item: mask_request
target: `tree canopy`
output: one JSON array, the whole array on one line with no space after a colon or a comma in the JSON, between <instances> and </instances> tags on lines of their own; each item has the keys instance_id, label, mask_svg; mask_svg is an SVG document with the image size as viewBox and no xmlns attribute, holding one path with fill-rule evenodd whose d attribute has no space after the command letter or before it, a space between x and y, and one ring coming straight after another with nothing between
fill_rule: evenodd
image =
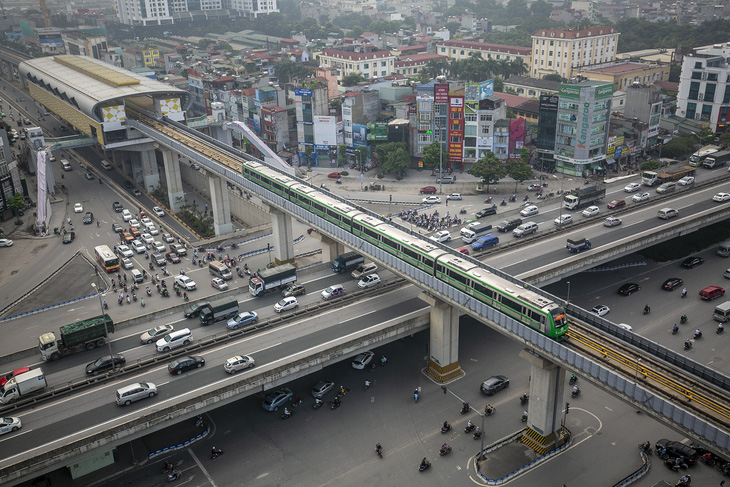
<instances>
[{"instance_id":1,"label":"tree canopy","mask_svg":"<svg viewBox=\"0 0 730 487\"><path fill-rule=\"evenodd\" d=\"M471 174L482 179L487 185L487 192L488 190L489 184L494 184L507 175L507 172L501 160L497 158L493 152L489 151L485 156L472 165L471 170Z\"/></svg>"},{"instance_id":2,"label":"tree canopy","mask_svg":"<svg viewBox=\"0 0 730 487\"><path fill-rule=\"evenodd\" d=\"M429 168L434 168L438 166L440 162L439 150L441 149L442 155L442 160L446 162L449 160L447 151L442 149L441 145L438 141L434 141L423 149L423 159L424 167Z\"/></svg>"}]
</instances>

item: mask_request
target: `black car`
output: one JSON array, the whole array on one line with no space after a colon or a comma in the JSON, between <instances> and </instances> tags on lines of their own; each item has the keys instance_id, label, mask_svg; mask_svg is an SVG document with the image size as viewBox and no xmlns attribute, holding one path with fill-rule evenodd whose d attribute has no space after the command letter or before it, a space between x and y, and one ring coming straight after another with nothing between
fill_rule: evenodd
<instances>
[{"instance_id":1,"label":"black car","mask_svg":"<svg viewBox=\"0 0 730 487\"><path fill-rule=\"evenodd\" d=\"M509 385L509 378L501 375L496 375L489 378L482 383L480 387L481 392L487 395L492 395L501 390L507 388Z\"/></svg>"},{"instance_id":2,"label":"black car","mask_svg":"<svg viewBox=\"0 0 730 487\"><path fill-rule=\"evenodd\" d=\"M86 375L93 375L112 369L113 366L118 367L124 365L126 361L125 357L119 353L112 356L108 355L99 358L86 366Z\"/></svg>"},{"instance_id":3,"label":"black car","mask_svg":"<svg viewBox=\"0 0 730 487\"><path fill-rule=\"evenodd\" d=\"M119 202L115 201L112 205L115 212L120 213L123 211L123 207Z\"/></svg>"},{"instance_id":4,"label":"black car","mask_svg":"<svg viewBox=\"0 0 730 487\"><path fill-rule=\"evenodd\" d=\"M180 258L176 252L168 252L165 256L171 263L175 263L176 264L181 262Z\"/></svg>"},{"instance_id":5,"label":"black car","mask_svg":"<svg viewBox=\"0 0 730 487\"><path fill-rule=\"evenodd\" d=\"M204 357L198 356L183 356L171 362L168 366L168 369L171 374L175 374L179 375L188 370L202 367L205 363Z\"/></svg>"},{"instance_id":6,"label":"black car","mask_svg":"<svg viewBox=\"0 0 730 487\"><path fill-rule=\"evenodd\" d=\"M113 223L112 226L112 230L116 233L121 233L125 230L124 229L121 225L117 223Z\"/></svg>"},{"instance_id":7,"label":"black car","mask_svg":"<svg viewBox=\"0 0 730 487\"><path fill-rule=\"evenodd\" d=\"M474 216L478 219L488 216L496 214L497 212L496 208L495 208L489 207L491 208L485 208L479 211Z\"/></svg>"},{"instance_id":8,"label":"black car","mask_svg":"<svg viewBox=\"0 0 730 487\"><path fill-rule=\"evenodd\" d=\"M627 283L618 288L618 294L622 295L623 296L628 296L639 290L640 290L640 288L639 284L635 283Z\"/></svg>"},{"instance_id":9,"label":"black car","mask_svg":"<svg viewBox=\"0 0 730 487\"><path fill-rule=\"evenodd\" d=\"M165 265L166 261L162 254L156 253L151 255L151 260L152 260L154 264L161 267Z\"/></svg>"},{"instance_id":10,"label":"black car","mask_svg":"<svg viewBox=\"0 0 730 487\"><path fill-rule=\"evenodd\" d=\"M65 244L70 244L75 238L75 232L67 232L67 233L63 235L62 243Z\"/></svg>"},{"instance_id":11,"label":"black car","mask_svg":"<svg viewBox=\"0 0 730 487\"><path fill-rule=\"evenodd\" d=\"M134 189L134 185L129 181L128 180L124 182L124 184L125 188L130 190L133 189Z\"/></svg>"},{"instance_id":12,"label":"black car","mask_svg":"<svg viewBox=\"0 0 730 487\"><path fill-rule=\"evenodd\" d=\"M673 458L677 457L685 461L689 465L693 465L697 462L698 456L697 451L693 448L682 443L665 439L659 439L655 445L657 452L661 453L666 448L666 454Z\"/></svg>"},{"instance_id":13,"label":"black car","mask_svg":"<svg viewBox=\"0 0 730 487\"><path fill-rule=\"evenodd\" d=\"M686 259L682 262L681 266L685 268L690 269L694 268L704 263L704 259L700 257L690 257Z\"/></svg>"},{"instance_id":14,"label":"black car","mask_svg":"<svg viewBox=\"0 0 730 487\"><path fill-rule=\"evenodd\" d=\"M82 220L83 224L89 224L93 223L94 218L92 212L86 212L83 217Z\"/></svg>"},{"instance_id":15,"label":"black car","mask_svg":"<svg viewBox=\"0 0 730 487\"><path fill-rule=\"evenodd\" d=\"M683 280L679 278L674 277L666 280L664 282L661 287L662 289L667 291L671 291L680 286L683 284Z\"/></svg>"}]
</instances>

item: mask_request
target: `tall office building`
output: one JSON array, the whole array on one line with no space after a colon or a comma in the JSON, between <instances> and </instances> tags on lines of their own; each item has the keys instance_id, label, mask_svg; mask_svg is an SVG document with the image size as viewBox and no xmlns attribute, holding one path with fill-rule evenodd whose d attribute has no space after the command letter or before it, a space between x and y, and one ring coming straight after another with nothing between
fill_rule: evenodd
<instances>
[{"instance_id":1,"label":"tall office building","mask_svg":"<svg viewBox=\"0 0 730 487\"><path fill-rule=\"evenodd\" d=\"M530 71L530 75L535 78L541 78L549 74L558 74L564 78L571 79L581 67L614 61L616 56L619 33L613 27L605 26L593 26L578 30L568 28L560 29L542 29L532 36L532 65Z\"/></svg>"},{"instance_id":2,"label":"tall office building","mask_svg":"<svg viewBox=\"0 0 730 487\"><path fill-rule=\"evenodd\" d=\"M131 25L157 25L174 23L175 13L203 11L235 10L243 17L255 18L259 16L279 11L277 0L116 0L116 10L120 23Z\"/></svg>"},{"instance_id":3,"label":"tall office building","mask_svg":"<svg viewBox=\"0 0 730 487\"><path fill-rule=\"evenodd\" d=\"M614 84L591 81L585 81L577 84L562 84L560 87L555 144L555 152L556 170L561 173L583 176L593 169L601 169L605 160L609 129L609 120Z\"/></svg>"},{"instance_id":4,"label":"tall office building","mask_svg":"<svg viewBox=\"0 0 730 487\"><path fill-rule=\"evenodd\" d=\"M172 24L172 17L168 0L116 0L116 9L119 20L122 24L147 26L148 25Z\"/></svg>"},{"instance_id":5,"label":"tall office building","mask_svg":"<svg viewBox=\"0 0 730 487\"><path fill-rule=\"evenodd\" d=\"M711 48L696 50L693 54L684 56L682 67L677 105L677 115L689 119L707 122L714 133L724 133L730 131L730 124L728 120L730 113L730 43L715 45Z\"/></svg>"},{"instance_id":6,"label":"tall office building","mask_svg":"<svg viewBox=\"0 0 730 487\"><path fill-rule=\"evenodd\" d=\"M559 96L552 94L544 94L540 95L537 140L536 143L536 150L539 162L538 168L542 171L551 172L555 170L555 163L554 158Z\"/></svg>"}]
</instances>

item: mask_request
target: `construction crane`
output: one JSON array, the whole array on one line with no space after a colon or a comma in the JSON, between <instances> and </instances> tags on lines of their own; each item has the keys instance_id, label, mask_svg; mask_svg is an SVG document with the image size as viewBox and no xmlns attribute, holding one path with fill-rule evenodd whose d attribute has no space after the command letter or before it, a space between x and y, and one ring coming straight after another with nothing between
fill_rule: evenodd
<instances>
[{"instance_id":1,"label":"construction crane","mask_svg":"<svg viewBox=\"0 0 730 487\"><path fill-rule=\"evenodd\" d=\"M45 27L47 28L52 26L50 16L50 14L46 4L46 0L39 0L42 15L44 26Z\"/></svg>"}]
</instances>

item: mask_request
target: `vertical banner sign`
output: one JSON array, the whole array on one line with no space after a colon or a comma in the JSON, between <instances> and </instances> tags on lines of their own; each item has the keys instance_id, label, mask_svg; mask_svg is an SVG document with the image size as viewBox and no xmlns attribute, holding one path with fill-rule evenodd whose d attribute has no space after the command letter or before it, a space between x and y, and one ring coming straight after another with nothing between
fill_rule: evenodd
<instances>
[{"instance_id":1,"label":"vertical banner sign","mask_svg":"<svg viewBox=\"0 0 730 487\"><path fill-rule=\"evenodd\" d=\"M448 151L450 162L461 162L463 150L463 122L464 118L463 113L464 98L459 96L451 96L449 103Z\"/></svg>"},{"instance_id":2,"label":"vertical banner sign","mask_svg":"<svg viewBox=\"0 0 730 487\"><path fill-rule=\"evenodd\" d=\"M435 99L434 102L438 104L448 104L449 100L448 92L449 86L448 84L434 84L434 95Z\"/></svg>"}]
</instances>

